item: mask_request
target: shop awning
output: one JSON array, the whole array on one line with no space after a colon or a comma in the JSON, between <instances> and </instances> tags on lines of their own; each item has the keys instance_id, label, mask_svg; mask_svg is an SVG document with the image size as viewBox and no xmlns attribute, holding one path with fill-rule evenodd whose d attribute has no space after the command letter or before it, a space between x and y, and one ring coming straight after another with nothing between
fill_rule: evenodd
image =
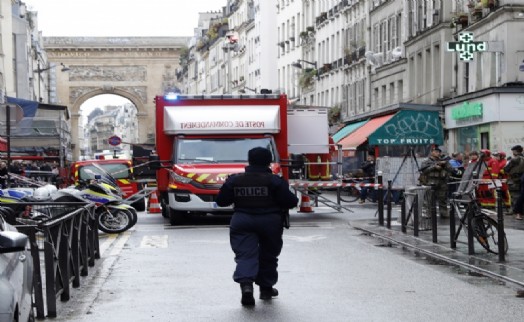
<instances>
[{"instance_id":1,"label":"shop awning","mask_svg":"<svg viewBox=\"0 0 524 322\"><path fill-rule=\"evenodd\" d=\"M443 130L438 111L402 110L391 116L390 115L388 121L379 126L368 136L368 143L371 145L430 145L434 144L439 145L443 145Z\"/></svg>"},{"instance_id":2,"label":"shop awning","mask_svg":"<svg viewBox=\"0 0 524 322\"><path fill-rule=\"evenodd\" d=\"M343 139L338 142L338 144L342 145L342 149L355 149L366 141L371 134L394 116L394 114L391 114L371 119L364 124L349 135Z\"/></svg>"},{"instance_id":3,"label":"shop awning","mask_svg":"<svg viewBox=\"0 0 524 322\"><path fill-rule=\"evenodd\" d=\"M344 138L363 125L369 121L367 120L359 122L358 122L347 125L335 133L332 137L334 142L337 143Z\"/></svg>"}]
</instances>

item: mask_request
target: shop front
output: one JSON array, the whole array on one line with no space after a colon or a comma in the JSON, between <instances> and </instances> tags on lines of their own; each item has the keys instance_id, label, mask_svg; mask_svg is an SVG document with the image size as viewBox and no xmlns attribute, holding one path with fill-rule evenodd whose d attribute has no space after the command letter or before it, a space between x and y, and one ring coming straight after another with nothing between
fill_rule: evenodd
<instances>
[{"instance_id":1,"label":"shop front","mask_svg":"<svg viewBox=\"0 0 524 322\"><path fill-rule=\"evenodd\" d=\"M507 155L511 155L511 147L518 144L524 144L524 87L520 93L501 88L496 88L485 92L484 95L469 99L457 100L450 104L445 105L445 120L449 135L448 150L455 152L462 152L467 153L484 149L506 152Z\"/></svg>"},{"instance_id":2,"label":"shop front","mask_svg":"<svg viewBox=\"0 0 524 322\"><path fill-rule=\"evenodd\" d=\"M425 110L404 108L398 109L388 114L370 118L366 122L338 141L344 153L344 171L350 172L358 168L365 159L368 154L373 154L377 157L401 157L413 154L424 157L428 156L431 146L439 146L443 144L443 130L438 107L432 107Z\"/></svg>"}]
</instances>

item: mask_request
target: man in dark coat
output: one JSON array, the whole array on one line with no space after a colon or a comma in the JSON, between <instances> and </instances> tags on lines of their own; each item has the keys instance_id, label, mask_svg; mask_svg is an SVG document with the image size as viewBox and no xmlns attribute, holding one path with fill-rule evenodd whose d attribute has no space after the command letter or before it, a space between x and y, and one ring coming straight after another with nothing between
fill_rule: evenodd
<instances>
[{"instance_id":1,"label":"man in dark coat","mask_svg":"<svg viewBox=\"0 0 524 322\"><path fill-rule=\"evenodd\" d=\"M507 163L504 169L505 174L508 176L508 183L509 191L511 196L511 200L513 208L512 211L516 219L522 220L522 210L516 203L520 196L521 192L521 186L522 184L521 179L524 174L524 164L523 147L520 145L516 145L511 148L513 156Z\"/></svg>"},{"instance_id":2,"label":"man in dark coat","mask_svg":"<svg viewBox=\"0 0 524 322\"><path fill-rule=\"evenodd\" d=\"M277 269L279 256L283 243L282 237L283 229L282 214L298 205L298 198L290 191L288 183L279 176L272 174L269 166L273 159L271 152L265 148L258 147L251 149L248 153L249 164L245 169L245 173L230 176L222 186L216 200L217 205L222 207L234 204L234 213L230 225L230 244L235 254L236 268L232 279L240 284L242 295L241 301L242 305L251 306L255 304L253 282L260 286L260 299L267 300L278 295L278 291L273 286L277 283L278 277Z\"/></svg>"}]
</instances>

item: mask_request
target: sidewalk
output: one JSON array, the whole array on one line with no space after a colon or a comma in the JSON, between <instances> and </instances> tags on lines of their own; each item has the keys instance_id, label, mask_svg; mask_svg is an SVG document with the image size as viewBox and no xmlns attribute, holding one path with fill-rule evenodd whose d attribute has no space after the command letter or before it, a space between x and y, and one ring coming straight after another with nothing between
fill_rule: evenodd
<instances>
[{"instance_id":1,"label":"sidewalk","mask_svg":"<svg viewBox=\"0 0 524 322\"><path fill-rule=\"evenodd\" d=\"M477 241L474 242L475 255L468 255L468 248L466 235L462 232L458 238L456 249L452 249L450 245L449 224L449 219L438 219L437 243L432 243L432 230L421 230L418 237L414 236L413 227L408 227L406 233L402 233L400 221L396 221L400 216L400 207L394 206L392 212L391 229L386 228L387 214L384 210L384 226L378 226L378 218L350 221L351 225L355 228L366 232L374 236L392 243L401 245L437 259L442 260L451 264L458 265L487 276L522 287L524 287L524 221L515 220L513 216L504 215L504 225L509 247L508 251L505 257L505 262L499 262L499 256L485 251ZM376 204L367 204L362 207L376 207Z\"/></svg>"}]
</instances>

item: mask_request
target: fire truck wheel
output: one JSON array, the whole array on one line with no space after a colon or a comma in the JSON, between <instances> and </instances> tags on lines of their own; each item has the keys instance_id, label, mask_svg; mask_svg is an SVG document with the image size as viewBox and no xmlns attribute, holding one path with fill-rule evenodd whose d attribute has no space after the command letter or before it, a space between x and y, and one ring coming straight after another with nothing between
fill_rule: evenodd
<instances>
[{"instance_id":1,"label":"fire truck wheel","mask_svg":"<svg viewBox=\"0 0 524 322\"><path fill-rule=\"evenodd\" d=\"M186 213L182 211L178 211L171 209L169 209L169 214L170 224L173 225L179 225L183 224L186 220Z\"/></svg>"},{"instance_id":2,"label":"fire truck wheel","mask_svg":"<svg viewBox=\"0 0 524 322\"><path fill-rule=\"evenodd\" d=\"M169 204L167 200L168 200L167 193L161 193L160 196L160 201L162 212L162 217L167 218L171 217L170 216L169 211Z\"/></svg>"}]
</instances>

